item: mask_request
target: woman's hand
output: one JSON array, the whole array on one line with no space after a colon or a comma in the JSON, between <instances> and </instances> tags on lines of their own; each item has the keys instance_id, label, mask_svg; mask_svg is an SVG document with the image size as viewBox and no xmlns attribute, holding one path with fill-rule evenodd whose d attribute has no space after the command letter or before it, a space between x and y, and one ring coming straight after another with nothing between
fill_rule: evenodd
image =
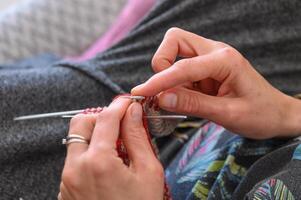
<instances>
[{"instance_id":1,"label":"woman's hand","mask_svg":"<svg viewBox=\"0 0 301 200\"><path fill-rule=\"evenodd\" d=\"M74 143L68 145L68 150L64 168L62 175L62 181L60 187L60 193L58 198L61 200L97 200L101 199L108 200L139 200L143 199L156 200L163 200L164 178L163 168L155 156L148 141L146 133L142 123L142 109L140 103L132 103L129 107L130 101L124 98L118 98L113 102L99 114L81 114L76 116L71 120L69 134L79 134L87 139L90 139L90 144ZM128 152L130 160L130 167L126 166L118 156L115 145L120 132Z\"/></svg>"},{"instance_id":2,"label":"woman's hand","mask_svg":"<svg viewBox=\"0 0 301 200\"><path fill-rule=\"evenodd\" d=\"M150 96L159 94L159 106L169 111L186 114L209 119L235 132L247 137L259 139L269 138L277 136L294 136L301 132L301 107L300 102L282 93L270 85L251 65L239 52L227 44L207 39L186 31L176 28L172 28L166 34L163 41L154 56L152 62L153 68L157 73L143 84L132 89L132 95L139 95ZM177 57L185 58L175 62Z\"/></svg>"}]
</instances>

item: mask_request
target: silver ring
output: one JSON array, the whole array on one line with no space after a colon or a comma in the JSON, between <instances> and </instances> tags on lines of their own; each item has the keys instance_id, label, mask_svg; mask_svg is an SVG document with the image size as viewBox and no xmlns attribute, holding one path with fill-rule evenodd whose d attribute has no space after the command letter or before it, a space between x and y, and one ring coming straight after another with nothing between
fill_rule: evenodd
<instances>
[{"instance_id":1,"label":"silver ring","mask_svg":"<svg viewBox=\"0 0 301 200\"><path fill-rule=\"evenodd\" d=\"M76 134L69 134L66 139L78 138L79 139L86 140L89 141L87 139L80 135Z\"/></svg>"},{"instance_id":2,"label":"silver ring","mask_svg":"<svg viewBox=\"0 0 301 200\"><path fill-rule=\"evenodd\" d=\"M75 134L71 134L66 137L67 138L62 139L62 144L67 145L71 144L72 143L80 143L89 144L89 140L85 139L83 136Z\"/></svg>"},{"instance_id":3,"label":"silver ring","mask_svg":"<svg viewBox=\"0 0 301 200\"><path fill-rule=\"evenodd\" d=\"M68 140L67 139L63 139L62 142L62 144L67 145L68 145L72 143L78 143L89 144L87 140L80 139L74 138Z\"/></svg>"}]
</instances>

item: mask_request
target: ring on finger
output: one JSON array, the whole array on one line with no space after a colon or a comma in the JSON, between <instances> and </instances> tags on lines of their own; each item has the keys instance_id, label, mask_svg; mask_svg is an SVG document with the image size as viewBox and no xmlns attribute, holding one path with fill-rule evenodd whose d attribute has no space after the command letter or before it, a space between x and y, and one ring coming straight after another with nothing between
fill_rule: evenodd
<instances>
[{"instance_id":1,"label":"ring on finger","mask_svg":"<svg viewBox=\"0 0 301 200\"><path fill-rule=\"evenodd\" d=\"M66 138L67 140L72 139L78 139L87 140L88 141L86 138L80 135L76 134L69 134Z\"/></svg>"},{"instance_id":2,"label":"ring on finger","mask_svg":"<svg viewBox=\"0 0 301 200\"><path fill-rule=\"evenodd\" d=\"M85 139L83 136L75 134L71 134L66 137L67 138L62 139L62 144L67 145L68 145L72 143L78 143L89 144L89 140Z\"/></svg>"}]
</instances>

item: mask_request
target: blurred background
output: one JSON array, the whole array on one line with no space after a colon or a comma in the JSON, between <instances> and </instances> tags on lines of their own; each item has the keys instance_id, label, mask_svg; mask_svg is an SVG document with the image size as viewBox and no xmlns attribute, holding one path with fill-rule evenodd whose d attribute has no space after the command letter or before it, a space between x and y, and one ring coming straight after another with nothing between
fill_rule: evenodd
<instances>
[{"instance_id":1,"label":"blurred background","mask_svg":"<svg viewBox=\"0 0 301 200\"><path fill-rule=\"evenodd\" d=\"M106 50L124 38L150 11L155 4L157 0L113 0L109 1L105 0L0 0L0 64L10 64L30 59L43 54L53 55L60 59L71 60L77 62L87 60Z\"/></svg>"},{"instance_id":2,"label":"blurred background","mask_svg":"<svg viewBox=\"0 0 301 200\"><path fill-rule=\"evenodd\" d=\"M0 3L0 9L1 11L13 5L22 1L23 0L1 0Z\"/></svg>"}]
</instances>

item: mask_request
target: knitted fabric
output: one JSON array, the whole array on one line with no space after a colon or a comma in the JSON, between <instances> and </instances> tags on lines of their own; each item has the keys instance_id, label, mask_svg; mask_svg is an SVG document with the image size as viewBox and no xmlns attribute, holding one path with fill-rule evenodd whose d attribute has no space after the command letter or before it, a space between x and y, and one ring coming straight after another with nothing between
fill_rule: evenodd
<instances>
[{"instance_id":1,"label":"knitted fabric","mask_svg":"<svg viewBox=\"0 0 301 200\"><path fill-rule=\"evenodd\" d=\"M157 118L159 119L153 118L155 119L146 120L148 123L148 127L151 134L157 137L167 136L173 132L177 126L182 120L180 119L165 119ZM152 96L154 97L148 97L142 101L143 108L144 112L148 114L153 116L166 115L173 114L169 112L162 109L158 106L158 100L156 96Z\"/></svg>"}]
</instances>

